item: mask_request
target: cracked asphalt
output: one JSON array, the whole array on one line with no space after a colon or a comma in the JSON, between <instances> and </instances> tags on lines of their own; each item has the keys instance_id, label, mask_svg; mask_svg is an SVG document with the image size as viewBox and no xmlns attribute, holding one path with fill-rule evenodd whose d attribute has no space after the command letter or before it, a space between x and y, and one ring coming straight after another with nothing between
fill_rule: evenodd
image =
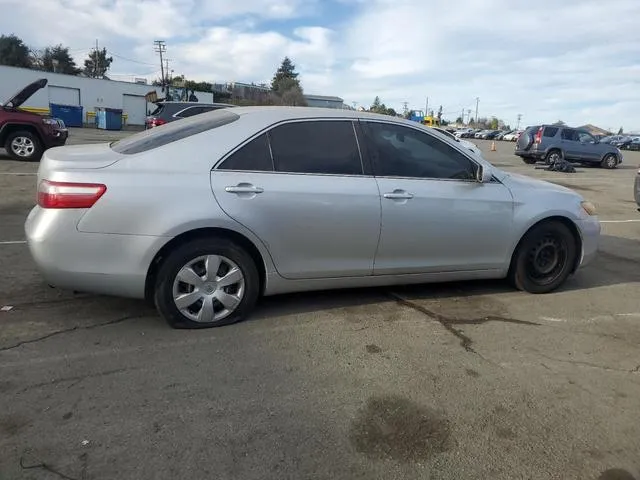
<instances>
[{"instance_id":1,"label":"cracked asphalt","mask_svg":"<svg viewBox=\"0 0 640 480\"><path fill-rule=\"evenodd\" d=\"M516 291L502 282L478 282L300 294L262 299L254 316L242 324L205 331L171 330L145 303L51 289L42 282L23 243L0 243L0 307L13 307L0 313L0 479L342 479L640 479L640 304L640 222L604 223L600 256L558 292L540 297ZM498 152L490 152L488 142L478 142L489 160L503 168L571 186L596 204L604 221L640 219L631 192L640 155L626 152L624 168L612 171L581 167L575 175L534 170L512 155L513 144L498 142ZM35 197L35 164L12 162L0 154L0 242L23 241L22 225ZM106 132L73 130L71 142L99 141Z\"/></svg>"}]
</instances>

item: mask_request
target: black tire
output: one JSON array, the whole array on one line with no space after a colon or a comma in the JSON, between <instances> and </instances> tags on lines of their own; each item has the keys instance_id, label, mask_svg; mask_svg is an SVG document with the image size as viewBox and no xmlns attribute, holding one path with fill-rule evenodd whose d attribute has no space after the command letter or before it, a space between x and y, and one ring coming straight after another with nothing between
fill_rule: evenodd
<instances>
[{"instance_id":1,"label":"black tire","mask_svg":"<svg viewBox=\"0 0 640 480\"><path fill-rule=\"evenodd\" d=\"M41 142L37 135L29 131L23 130L9 133L5 141L4 147L10 157L15 160L32 161L38 161L42 156L44 150ZM18 139L23 138L26 143L31 142L31 145L24 145L25 149L21 149L25 154L20 154L17 148L13 146L14 140Z\"/></svg>"},{"instance_id":2,"label":"black tire","mask_svg":"<svg viewBox=\"0 0 640 480\"><path fill-rule=\"evenodd\" d=\"M607 169L614 169L616 168L618 164L618 160L616 155L612 153L605 155L601 163L601 167Z\"/></svg>"},{"instance_id":3,"label":"black tire","mask_svg":"<svg viewBox=\"0 0 640 480\"><path fill-rule=\"evenodd\" d=\"M551 292L563 284L572 271L575 264L577 248L576 239L568 227L559 221L547 221L532 227L521 240L514 254L509 274L509 278L516 288L530 293L539 294Z\"/></svg>"},{"instance_id":4,"label":"black tire","mask_svg":"<svg viewBox=\"0 0 640 480\"><path fill-rule=\"evenodd\" d=\"M545 157L545 162L548 166L563 158L562 152L557 149L553 149L549 151Z\"/></svg>"},{"instance_id":5,"label":"black tire","mask_svg":"<svg viewBox=\"0 0 640 480\"><path fill-rule=\"evenodd\" d=\"M532 165L537 163L537 160L533 157L522 157L522 159L525 164Z\"/></svg>"},{"instance_id":6,"label":"black tire","mask_svg":"<svg viewBox=\"0 0 640 480\"><path fill-rule=\"evenodd\" d=\"M242 248L230 240L219 238L201 238L190 241L179 246L169 254L160 267L157 274L154 295L154 302L158 311L173 328L208 328L232 324L244 320L251 312L254 307L260 292L260 282L258 270L251 256ZM198 258L206 255L213 255L223 257L234 263L241 272L244 280L243 293L240 302L230 314L218 320L206 322L197 321L182 313L174 301L174 283L178 274L182 268ZM223 306L220 302L212 301L214 310ZM214 291L208 291L210 297ZM206 284L203 288L211 286ZM196 303L187 308L193 307Z\"/></svg>"}]
</instances>

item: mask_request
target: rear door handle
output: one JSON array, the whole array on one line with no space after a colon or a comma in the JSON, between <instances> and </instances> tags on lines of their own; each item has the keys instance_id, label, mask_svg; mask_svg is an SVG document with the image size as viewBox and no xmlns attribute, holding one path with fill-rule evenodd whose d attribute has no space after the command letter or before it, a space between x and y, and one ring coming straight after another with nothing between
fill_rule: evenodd
<instances>
[{"instance_id":1,"label":"rear door handle","mask_svg":"<svg viewBox=\"0 0 640 480\"><path fill-rule=\"evenodd\" d=\"M404 200L413 198L414 195L403 190L395 190L392 192L384 193L383 196L388 199L396 199Z\"/></svg>"},{"instance_id":2,"label":"rear door handle","mask_svg":"<svg viewBox=\"0 0 640 480\"><path fill-rule=\"evenodd\" d=\"M250 184L239 184L235 186L229 186L225 187L225 191L229 193L249 193L256 194L264 192L264 189Z\"/></svg>"}]
</instances>

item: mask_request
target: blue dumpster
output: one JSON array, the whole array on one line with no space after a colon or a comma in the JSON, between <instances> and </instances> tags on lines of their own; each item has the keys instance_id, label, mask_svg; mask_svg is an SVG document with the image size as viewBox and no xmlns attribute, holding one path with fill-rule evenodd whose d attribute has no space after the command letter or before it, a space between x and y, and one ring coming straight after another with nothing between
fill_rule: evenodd
<instances>
[{"instance_id":1,"label":"blue dumpster","mask_svg":"<svg viewBox=\"0 0 640 480\"><path fill-rule=\"evenodd\" d=\"M111 130L122 130L122 109L116 109L101 107L95 107L96 115L96 126L98 129Z\"/></svg>"},{"instance_id":2,"label":"blue dumpster","mask_svg":"<svg viewBox=\"0 0 640 480\"><path fill-rule=\"evenodd\" d=\"M83 127L83 106L70 105L54 104L50 103L49 105L51 117L62 119L66 126L77 127Z\"/></svg>"}]
</instances>

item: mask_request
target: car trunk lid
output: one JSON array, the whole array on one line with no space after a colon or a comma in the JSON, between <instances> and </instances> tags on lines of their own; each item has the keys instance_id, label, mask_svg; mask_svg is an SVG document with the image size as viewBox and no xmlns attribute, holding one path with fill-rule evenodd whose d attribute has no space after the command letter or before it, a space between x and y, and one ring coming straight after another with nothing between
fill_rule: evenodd
<instances>
[{"instance_id":1,"label":"car trunk lid","mask_svg":"<svg viewBox=\"0 0 640 480\"><path fill-rule=\"evenodd\" d=\"M118 153L111 149L109 143L99 143L101 144L79 145L60 147L50 149L45 152L41 160L38 172L38 180L46 179L55 180L55 173L62 171L76 170L99 169L107 167L115 163L125 156Z\"/></svg>"}]
</instances>

